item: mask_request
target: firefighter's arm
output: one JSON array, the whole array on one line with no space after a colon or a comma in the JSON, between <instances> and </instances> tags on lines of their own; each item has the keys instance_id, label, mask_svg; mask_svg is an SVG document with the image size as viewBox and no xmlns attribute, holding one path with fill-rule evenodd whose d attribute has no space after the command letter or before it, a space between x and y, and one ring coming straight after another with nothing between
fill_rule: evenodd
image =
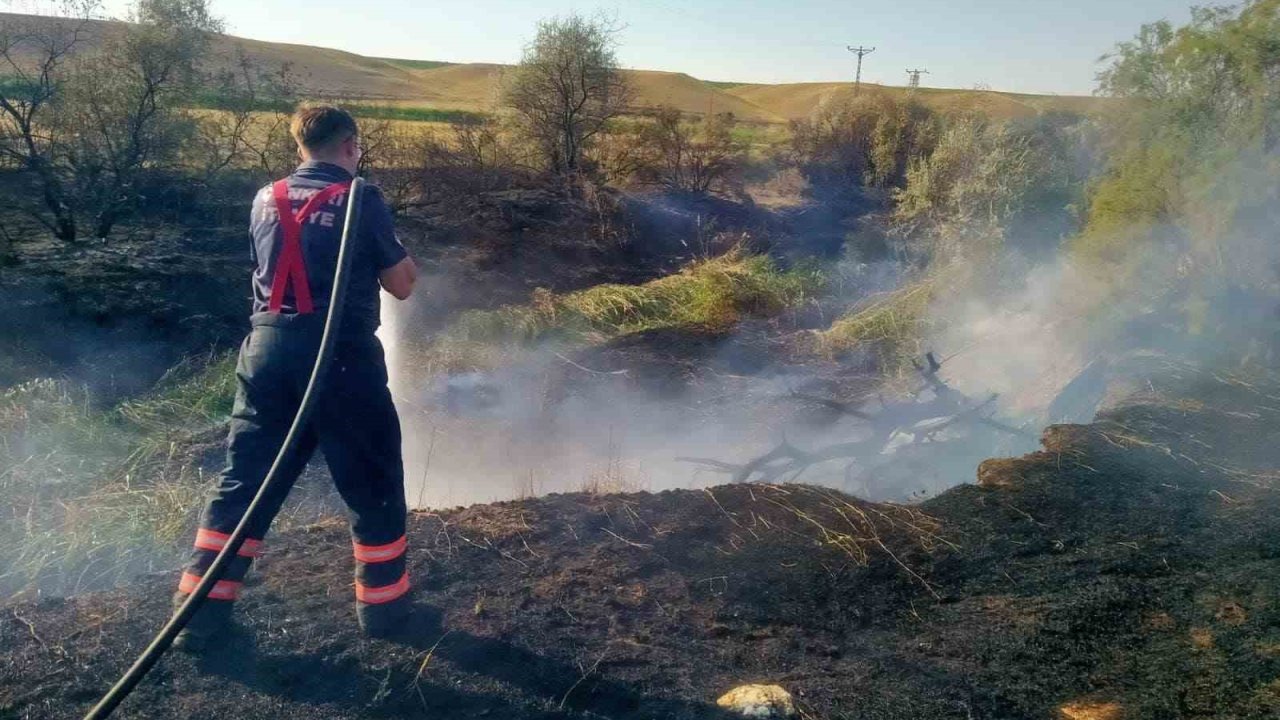
<instances>
[{"instance_id":1,"label":"firefighter's arm","mask_svg":"<svg viewBox=\"0 0 1280 720\"><path fill-rule=\"evenodd\" d=\"M398 263L382 271L379 276L380 283L383 289L399 300L405 300L409 298L413 291L418 275L417 266L411 257L407 256Z\"/></svg>"},{"instance_id":2,"label":"firefighter's arm","mask_svg":"<svg viewBox=\"0 0 1280 720\"><path fill-rule=\"evenodd\" d=\"M393 220L380 190L375 186L369 186L364 194L365 210L364 226L372 237L372 248L379 272L379 280L382 288L399 300L405 300L412 294L418 275L418 268L396 236Z\"/></svg>"}]
</instances>

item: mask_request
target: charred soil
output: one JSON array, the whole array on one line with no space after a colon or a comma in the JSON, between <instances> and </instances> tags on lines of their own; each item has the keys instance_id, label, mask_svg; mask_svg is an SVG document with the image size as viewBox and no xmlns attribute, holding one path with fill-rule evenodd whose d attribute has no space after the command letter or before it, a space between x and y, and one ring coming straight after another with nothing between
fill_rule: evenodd
<instances>
[{"instance_id":1,"label":"charred soil","mask_svg":"<svg viewBox=\"0 0 1280 720\"><path fill-rule=\"evenodd\" d=\"M1050 427L1040 453L983 463L977 481L915 506L866 503L831 490L800 485L748 485L628 495L576 494L413 515L410 570L417 584L415 620L399 641L362 640L353 621L347 530L336 521L274 537L241 603L241 628L223 649L200 660L173 652L127 702L121 717L442 717L675 719L725 717L713 699L739 683L781 683L812 718L1047 718L1071 708L1063 717L1276 717L1280 708L1280 499L1272 489L1280 414L1263 388L1186 369L1177 370L1109 407L1094 424ZM0 616L0 718L76 718L108 687L163 620L175 576L142 576L130 589L6 606Z\"/></svg>"}]
</instances>

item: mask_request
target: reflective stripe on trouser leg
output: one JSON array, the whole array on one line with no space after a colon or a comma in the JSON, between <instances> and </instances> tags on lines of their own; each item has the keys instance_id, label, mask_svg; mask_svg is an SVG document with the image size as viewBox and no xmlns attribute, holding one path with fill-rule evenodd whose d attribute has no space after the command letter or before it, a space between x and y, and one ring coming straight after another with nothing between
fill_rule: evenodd
<instances>
[{"instance_id":1,"label":"reflective stripe on trouser leg","mask_svg":"<svg viewBox=\"0 0 1280 720\"><path fill-rule=\"evenodd\" d=\"M339 347L335 370L328 378L327 392L318 407L315 422L320 443L336 487L351 512L351 536L354 542L357 613L366 632L397 627L408 614L411 594L406 573L405 542L407 511L404 492L400 426L387 385L387 374L380 344L372 337L349 340Z\"/></svg>"},{"instance_id":2,"label":"reflective stripe on trouser leg","mask_svg":"<svg viewBox=\"0 0 1280 720\"><path fill-rule=\"evenodd\" d=\"M390 542L365 542L353 541L353 550L356 561L355 591L357 602L357 612L361 625L367 629L382 630L404 618L408 610L410 583L405 555L407 543L405 536L401 535Z\"/></svg>"},{"instance_id":3,"label":"reflective stripe on trouser leg","mask_svg":"<svg viewBox=\"0 0 1280 720\"><path fill-rule=\"evenodd\" d=\"M184 571L179 586L179 593L190 594L224 547L231 535L209 527L201 527L197 531L191 558ZM242 545L222 577L208 596L210 600L236 600L253 558L261 554L262 543L260 539L248 538Z\"/></svg>"},{"instance_id":4,"label":"reflective stripe on trouser leg","mask_svg":"<svg viewBox=\"0 0 1280 720\"><path fill-rule=\"evenodd\" d=\"M189 625L195 631L216 632L229 622L235 600L239 597L243 584L243 580L253 559L246 552L246 548L242 547L240 552L230 563L224 576L216 583L205 601L193 617ZM181 576L177 590L172 598L175 610L194 590L218 554L218 550L212 549L207 534L197 535L197 542L190 561ZM255 540L254 553L261 543Z\"/></svg>"},{"instance_id":5,"label":"reflective stripe on trouser leg","mask_svg":"<svg viewBox=\"0 0 1280 720\"><path fill-rule=\"evenodd\" d=\"M218 550L197 545L192 554L191 559L185 568L179 587L179 592L190 593L196 585L188 579L194 577L197 583L218 556ZM237 588L242 584L253 558L245 554L243 550L231 561L219 583L229 583L225 588L229 588L233 585ZM211 593L208 598L218 600L234 600L238 595L238 589L234 594L229 591Z\"/></svg>"},{"instance_id":6,"label":"reflective stripe on trouser leg","mask_svg":"<svg viewBox=\"0 0 1280 720\"><path fill-rule=\"evenodd\" d=\"M199 528L194 545L195 549L212 551L216 553L221 551L230 539L232 535L207 528ZM237 555L250 558L258 557L261 553L262 541L257 539L247 538L238 550Z\"/></svg>"}]
</instances>

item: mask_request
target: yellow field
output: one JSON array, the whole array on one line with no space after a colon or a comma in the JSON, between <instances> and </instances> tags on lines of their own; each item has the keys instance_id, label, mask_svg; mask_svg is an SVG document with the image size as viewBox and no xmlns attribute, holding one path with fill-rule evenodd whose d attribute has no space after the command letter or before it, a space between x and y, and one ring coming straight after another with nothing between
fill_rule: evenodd
<instances>
[{"instance_id":1,"label":"yellow field","mask_svg":"<svg viewBox=\"0 0 1280 720\"><path fill-rule=\"evenodd\" d=\"M214 44L215 63L231 65L241 50L265 69L289 65L304 94L446 110L487 111L494 108L504 66L493 64L445 64L439 67L417 67L414 61L373 58L331 49L219 36ZM731 112L740 120L751 123L777 123L806 116L822 104L852 93L851 83L800 83L773 85L748 84L732 87L714 86L683 73L628 70L638 110L666 105L688 113ZM934 109L979 111L1001 118L1022 117L1053 109L1088 111L1102 102L1094 98L1013 94L985 91L921 89L917 95ZM19 22L55 23L68 20L0 13L0 23ZM119 32L120 22L93 22L90 34L98 39ZM864 84L864 92L907 93L907 89Z\"/></svg>"},{"instance_id":2,"label":"yellow field","mask_svg":"<svg viewBox=\"0 0 1280 720\"><path fill-rule=\"evenodd\" d=\"M999 119L1025 117L1052 110L1088 112L1098 107L1104 101L1090 97L1016 94L990 91L919 88L915 96L932 109L943 112L981 112ZM785 119L800 119L808 116L815 109L825 104L853 96L853 83L796 83L772 85L747 84L729 88L726 93L740 98ZM911 91L905 88L884 86L864 83L861 92L868 94L886 94L902 97Z\"/></svg>"}]
</instances>

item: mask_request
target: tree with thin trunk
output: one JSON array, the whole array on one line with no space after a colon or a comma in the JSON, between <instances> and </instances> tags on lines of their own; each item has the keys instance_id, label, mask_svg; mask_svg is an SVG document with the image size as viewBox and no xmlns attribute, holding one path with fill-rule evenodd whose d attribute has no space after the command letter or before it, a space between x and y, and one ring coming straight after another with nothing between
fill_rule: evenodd
<instances>
[{"instance_id":1,"label":"tree with thin trunk","mask_svg":"<svg viewBox=\"0 0 1280 720\"><path fill-rule=\"evenodd\" d=\"M196 135L198 123L188 108L193 93L204 81L200 66L208 48L209 34L222 31L222 24L209 13L208 0L136 0L128 24L120 28L91 19L98 8L97 0L65 0L60 8L63 17L6 21L0 28L0 154L31 176L41 200L24 208L62 241L76 241L87 223L95 237L103 238L140 203L145 174L178 167L185 146Z\"/></svg>"},{"instance_id":2,"label":"tree with thin trunk","mask_svg":"<svg viewBox=\"0 0 1280 720\"><path fill-rule=\"evenodd\" d=\"M76 52L91 39L92 14L97 10L97 0L63 0L58 7L60 19L38 18L8 19L0 27L0 155L20 169L34 176L40 191L40 203L22 208L59 239L72 242L77 236L76 210L64 174L60 171L61 129L52 119Z\"/></svg>"},{"instance_id":3,"label":"tree with thin trunk","mask_svg":"<svg viewBox=\"0 0 1280 720\"><path fill-rule=\"evenodd\" d=\"M540 22L534 41L526 48L521 62L504 83L503 104L514 111L525 136L534 144L548 170L558 175L572 175L582 171L585 148L617 117L627 109L632 94L616 58L617 26L603 18L590 19L573 14Z\"/></svg>"},{"instance_id":4,"label":"tree with thin trunk","mask_svg":"<svg viewBox=\"0 0 1280 720\"><path fill-rule=\"evenodd\" d=\"M199 65L207 53L210 34L222 31L224 25L209 13L207 0L137 0L126 33L106 44L102 53L82 59L66 92L68 101L59 116L73 125L75 141L68 159L77 183L82 205L92 217L95 237L105 238L119 220L130 213L141 200L139 184L147 171L169 169L178 164L184 146L194 133L197 126L186 106L193 92L203 79Z\"/></svg>"}]
</instances>

